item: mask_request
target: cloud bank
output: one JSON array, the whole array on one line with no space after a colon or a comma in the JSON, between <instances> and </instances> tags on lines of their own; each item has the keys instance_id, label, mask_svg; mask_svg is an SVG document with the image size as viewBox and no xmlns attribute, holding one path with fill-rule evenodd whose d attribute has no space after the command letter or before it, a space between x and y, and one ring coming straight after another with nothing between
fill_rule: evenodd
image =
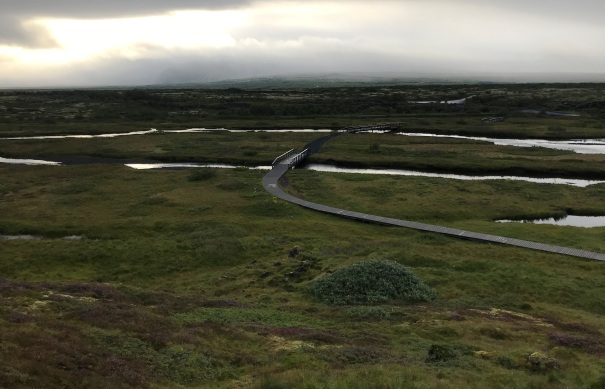
<instances>
[{"instance_id":1,"label":"cloud bank","mask_svg":"<svg viewBox=\"0 0 605 389\"><path fill-rule=\"evenodd\" d=\"M102 85L200 82L278 74L352 72L427 73L471 74L476 73L602 73L605 68L605 25L599 20L605 12L605 3L585 0L571 2L556 0L548 2L529 0L445 0L310 1L199 1L190 0L160 1L108 0L98 3L69 0L23 0L4 5L0 23L0 87L63 85Z\"/></svg>"}]
</instances>

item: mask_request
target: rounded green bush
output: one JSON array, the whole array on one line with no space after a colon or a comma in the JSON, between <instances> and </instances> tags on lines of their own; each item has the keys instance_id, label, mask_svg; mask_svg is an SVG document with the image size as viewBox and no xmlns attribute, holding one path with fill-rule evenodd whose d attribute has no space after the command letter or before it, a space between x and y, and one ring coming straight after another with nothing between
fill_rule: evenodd
<instances>
[{"instance_id":1,"label":"rounded green bush","mask_svg":"<svg viewBox=\"0 0 605 389\"><path fill-rule=\"evenodd\" d=\"M364 305L380 303L396 300L410 302L430 301L436 297L435 292L426 285L407 268L393 261L381 260L377 261L364 261L342 268L331 274L321 277L310 284L309 291L312 296L325 303L333 305Z\"/></svg>"}]
</instances>

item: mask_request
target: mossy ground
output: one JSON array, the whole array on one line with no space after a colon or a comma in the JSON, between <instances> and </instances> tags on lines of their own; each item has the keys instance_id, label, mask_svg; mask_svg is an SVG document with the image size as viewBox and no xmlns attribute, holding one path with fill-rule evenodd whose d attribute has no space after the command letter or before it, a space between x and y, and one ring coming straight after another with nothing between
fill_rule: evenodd
<instances>
[{"instance_id":1,"label":"mossy ground","mask_svg":"<svg viewBox=\"0 0 605 389\"><path fill-rule=\"evenodd\" d=\"M605 282L599 263L505 247L462 241L408 230L362 224L315 213L275 200L258 188L262 172L247 170L218 170L215 176L203 181L188 181L189 171L137 171L115 166L27 167L3 166L2 234L28 233L47 237L38 241L1 241L2 303L3 386L60 386L86 376L83 386L96 387L112 382L119 386L170 385L287 387L360 387L363 378L385 387L397 387L411 380L416 386L457 387L527 387L563 387L595 383L605 365L600 357L605 339L600 331L605 310L599 291ZM438 293L439 299L431 303L360 308L331 307L312 301L304 290L309 281L327 272L369 258L387 258L406 265ZM445 361L425 362L431 345L463 344L473 351ZM562 369L541 373L533 372L524 359L536 350L558 359ZM87 236L78 242L59 238L71 234ZM237 190L225 189L223 182L241 182ZM295 187L300 174L310 173L293 171L290 184ZM301 250L296 258L287 256L294 246Z\"/></svg>"},{"instance_id":2,"label":"mossy ground","mask_svg":"<svg viewBox=\"0 0 605 389\"><path fill-rule=\"evenodd\" d=\"M138 171L117 165L38 167L2 165L0 171L0 234L30 234L44 237L38 240L0 240L0 387L118 387L399 388L545 388L598 387L605 375L604 298L605 277L601 263L516 248L466 241L408 230L354 222L300 208L271 197L261 188L262 171L239 169L221 169L201 180L191 180L189 170ZM289 189L306 199L360 211L603 251L603 229L524 225L502 225L491 222L496 218L575 210L587 212L602 212L603 185L582 188L503 181L467 182L408 177L350 176L294 170L289 173ZM306 292L307 285L317 277L358 261L384 258L406 265L439 296L430 303L332 307L312 300ZM257 150L263 150L261 134L251 134L250 139L240 138L241 157L252 161L257 155L244 155L243 142L258 143ZM138 148L134 137L118 147L121 153ZM591 137L600 131L590 125L581 128ZM83 235L81 240L62 240L62 236ZM461 125L453 112L451 130ZM580 104L583 94L568 90ZM286 149L295 136L281 139ZM430 116L428 122L449 119ZM141 146L154 142L141 137ZM57 141L57 149L69 148ZM15 122L7 129L16 133Z\"/></svg>"}]
</instances>

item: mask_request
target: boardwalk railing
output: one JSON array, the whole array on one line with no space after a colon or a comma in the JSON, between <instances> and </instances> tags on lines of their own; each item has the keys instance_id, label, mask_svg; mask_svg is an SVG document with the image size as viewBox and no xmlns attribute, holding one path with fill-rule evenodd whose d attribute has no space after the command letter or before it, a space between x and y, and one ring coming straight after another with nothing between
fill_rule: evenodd
<instances>
[{"instance_id":1,"label":"boardwalk railing","mask_svg":"<svg viewBox=\"0 0 605 389\"><path fill-rule=\"evenodd\" d=\"M288 158L294 154L295 152L295 150L294 149L290 149L290 150L282 154L276 158L274 160L271 165L273 166Z\"/></svg>"},{"instance_id":2,"label":"boardwalk railing","mask_svg":"<svg viewBox=\"0 0 605 389\"><path fill-rule=\"evenodd\" d=\"M399 128L403 125L400 123L383 123L385 124L369 125L353 126L342 128L339 132L350 133L366 131L385 130L390 130Z\"/></svg>"},{"instance_id":3,"label":"boardwalk railing","mask_svg":"<svg viewBox=\"0 0 605 389\"><path fill-rule=\"evenodd\" d=\"M307 148L301 152L297 154L288 162L288 166L290 167L294 167L304 160L310 153L309 149Z\"/></svg>"}]
</instances>

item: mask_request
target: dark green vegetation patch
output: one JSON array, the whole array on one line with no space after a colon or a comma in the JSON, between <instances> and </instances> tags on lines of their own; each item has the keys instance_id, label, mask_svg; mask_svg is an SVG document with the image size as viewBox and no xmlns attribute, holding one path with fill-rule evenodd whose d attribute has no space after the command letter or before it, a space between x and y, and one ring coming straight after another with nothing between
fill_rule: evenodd
<instances>
[{"instance_id":1,"label":"dark green vegetation patch","mask_svg":"<svg viewBox=\"0 0 605 389\"><path fill-rule=\"evenodd\" d=\"M381 261L364 261L348 266L321 278L312 283L309 290L314 297L328 304L335 305L354 305L383 303L393 300L412 302L430 301L436 297L435 292L426 285L407 268L393 261L379 260Z\"/></svg>"}]
</instances>

